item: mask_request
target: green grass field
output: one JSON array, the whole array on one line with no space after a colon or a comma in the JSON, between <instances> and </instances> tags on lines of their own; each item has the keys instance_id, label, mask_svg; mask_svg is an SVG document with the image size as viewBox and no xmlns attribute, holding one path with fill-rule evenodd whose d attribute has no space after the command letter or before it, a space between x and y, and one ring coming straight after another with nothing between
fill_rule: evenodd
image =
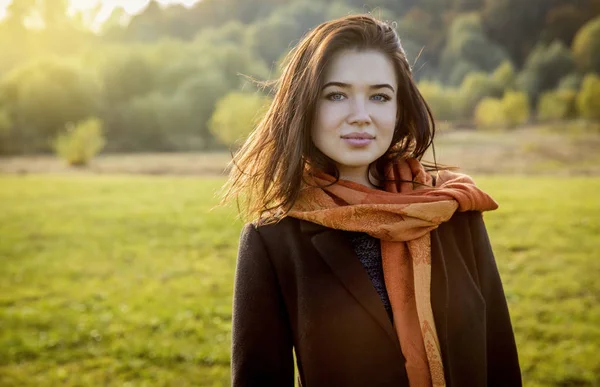
<instances>
[{"instance_id":1,"label":"green grass field","mask_svg":"<svg viewBox=\"0 0 600 387\"><path fill-rule=\"evenodd\" d=\"M229 386L229 359L232 283L240 224L232 208L209 210L216 202L213 192L224 182L222 178L112 176L0 175L0 386ZM485 216L512 314L526 386L600 386L600 178L482 177L476 179L500 204L500 209Z\"/></svg>"}]
</instances>

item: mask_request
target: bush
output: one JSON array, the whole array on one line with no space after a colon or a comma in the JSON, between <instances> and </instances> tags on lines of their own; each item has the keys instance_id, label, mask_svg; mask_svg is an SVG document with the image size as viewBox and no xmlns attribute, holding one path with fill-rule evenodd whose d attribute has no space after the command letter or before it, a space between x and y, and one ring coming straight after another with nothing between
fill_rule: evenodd
<instances>
[{"instance_id":1,"label":"bush","mask_svg":"<svg viewBox=\"0 0 600 387\"><path fill-rule=\"evenodd\" d=\"M491 98L489 97L482 100L477 106L475 110L474 119L476 124L481 127L512 127L527 122L530 114L530 107L527 95L523 92L507 91L502 99Z\"/></svg>"},{"instance_id":2,"label":"bush","mask_svg":"<svg viewBox=\"0 0 600 387\"><path fill-rule=\"evenodd\" d=\"M254 128L256 124L266 111L269 102L269 98L257 93L233 92L228 94L220 100L217 103L214 113L209 122L209 129L216 138L226 145L231 146L235 146L238 141L246 138Z\"/></svg>"},{"instance_id":3,"label":"bush","mask_svg":"<svg viewBox=\"0 0 600 387\"><path fill-rule=\"evenodd\" d=\"M588 74L584 79L580 90L577 96L577 107L581 117L594 120L600 120L600 76L593 74Z\"/></svg>"},{"instance_id":4,"label":"bush","mask_svg":"<svg viewBox=\"0 0 600 387\"><path fill-rule=\"evenodd\" d=\"M502 99L502 103L505 119L505 124L512 128L517 125L526 123L528 121L531 111L529 100L526 94L522 92L511 91L507 91Z\"/></svg>"},{"instance_id":5,"label":"bush","mask_svg":"<svg viewBox=\"0 0 600 387\"><path fill-rule=\"evenodd\" d=\"M56 153L70 165L75 166L85 166L97 153L101 151L105 144L105 141L102 132L102 124L100 120L96 118L90 118L75 125L67 124L67 132L58 135L52 145Z\"/></svg>"},{"instance_id":6,"label":"bush","mask_svg":"<svg viewBox=\"0 0 600 387\"><path fill-rule=\"evenodd\" d=\"M502 126L504 122L504 113L501 99L486 97L478 104L475 110L474 117L475 122L478 127L493 127Z\"/></svg>"},{"instance_id":7,"label":"bush","mask_svg":"<svg viewBox=\"0 0 600 387\"><path fill-rule=\"evenodd\" d=\"M436 120L453 120L461 118L460 103L460 96L458 90L453 88L447 88L438 83L429 81L423 81L418 84L418 88L427 103L430 107Z\"/></svg>"},{"instance_id":8,"label":"bush","mask_svg":"<svg viewBox=\"0 0 600 387\"><path fill-rule=\"evenodd\" d=\"M575 90L567 89L558 89L558 90L546 92L541 97L538 103L537 110L537 116L538 120L543 121L563 120L573 118L576 116L576 107L575 102L577 94Z\"/></svg>"}]
</instances>

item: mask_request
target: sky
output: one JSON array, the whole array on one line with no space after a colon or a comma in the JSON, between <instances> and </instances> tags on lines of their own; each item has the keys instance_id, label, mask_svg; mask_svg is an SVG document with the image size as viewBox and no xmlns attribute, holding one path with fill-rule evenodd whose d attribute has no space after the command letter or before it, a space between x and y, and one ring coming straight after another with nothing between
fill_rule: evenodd
<instances>
[{"instance_id":1,"label":"sky","mask_svg":"<svg viewBox=\"0 0 600 387\"><path fill-rule=\"evenodd\" d=\"M71 10L75 11L80 10L89 10L94 8L99 3L102 5L97 22L101 22L108 18L114 8L121 6L129 14L134 14L146 7L150 0L69 0ZM200 0L156 0L161 4L165 5L172 4L182 4L186 6L190 6ZM18 0L0 0L0 20L6 15L6 7L14 1L20 1Z\"/></svg>"}]
</instances>

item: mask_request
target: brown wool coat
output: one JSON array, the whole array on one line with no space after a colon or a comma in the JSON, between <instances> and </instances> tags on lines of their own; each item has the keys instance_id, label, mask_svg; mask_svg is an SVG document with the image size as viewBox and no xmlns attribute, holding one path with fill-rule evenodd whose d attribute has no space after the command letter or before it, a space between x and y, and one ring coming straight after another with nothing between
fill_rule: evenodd
<instances>
[{"instance_id":1,"label":"brown wool coat","mask_svg":"<svg viewBox=\"0 0 600 387\"><path fill-rule=\"evenodd\" d=\"M403 357L395 331L382 303L366 272L342 232L293 218L286 218L277 224L258 227L248 223L242 231L234 287L232 341L232 383L233 387L252 386L294 386L293 349L296 353L300 384L305 387L408 386ZM431 303L440 342L446 380L448 387L521 386L521 375L513 332L503 288L482 217L479 212L470 211L456 214L431 233L432 265Z\"/></svg>"}]
</instances>

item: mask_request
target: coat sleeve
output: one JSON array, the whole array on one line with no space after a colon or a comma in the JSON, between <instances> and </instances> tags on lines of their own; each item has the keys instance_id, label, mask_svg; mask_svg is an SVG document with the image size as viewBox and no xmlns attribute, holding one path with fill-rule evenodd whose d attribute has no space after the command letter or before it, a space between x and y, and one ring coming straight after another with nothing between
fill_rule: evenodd
<instances>
[{"instance_id":1,"label":"coat sleeve","mask_svg":"<svg viewBox=\"0 0 600 387\"><path fill-rule=\"evenodd\" d=\"M474 243L474 250L481 291L486 303L487 369L488 386L522 386L521 374L516 344L506 299L501 279L481 212L475 212L471 220L471 232Z\"/></svg>"},{"instance_id":2,"label":"coat sleeve","mask_svg":"<svg viewBox=\"0 0 600 387\"><path fill-rule=\"evenodd\" d=\"M234 284L232 319L232 339L231 372L233 387L252 386L294 386L294 379L292 336L289 322L283 299L275 272L266 250L264 242L254 225L246 224L241 233Z\"/></svg>"}]
</instances>

